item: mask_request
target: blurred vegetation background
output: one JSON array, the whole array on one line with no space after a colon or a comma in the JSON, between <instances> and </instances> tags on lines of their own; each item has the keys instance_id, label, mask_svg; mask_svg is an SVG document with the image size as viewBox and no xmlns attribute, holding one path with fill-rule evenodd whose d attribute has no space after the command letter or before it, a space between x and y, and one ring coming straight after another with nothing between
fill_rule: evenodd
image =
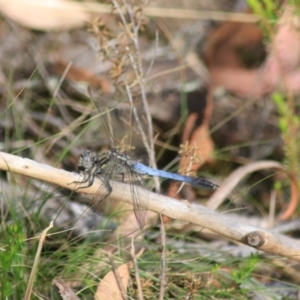
<instances>
[{"instance_id":1,"label":"blurred vegetation background","mask_svg":"<svg viewBox=\"0 0 300 300\"><path fill-rule=\"evenodd\" d=\"M143 79L137 80L140 93L145 93L153 125L153 155L159 168L181 173L206 176L220 185L236 168L264 160L279 161L298 182L300 168L298 151L300 71L300 6L297 0L281 1L262 0L176 1L52 1L0 0L0 145L1 151L32 159L38 162L76 172L79 155L88 148L99 152L107 147L107 139L99 127L98 112L92 104L86 89L91 87L112 95L120 77L126 74L126 80L134 82L132 57ZM95 213L90 209L88 197L29 178L3 171L1 175L0 196L1 225L0 232L0 299L93 299L299 299L299 265L286 258L276 257L230 241L198 226L164 218L163 225L154 226L137 235L122 226L122 217L116 224L114 217ZM286 234L297 239L299 232L298 185L291 192L289 180L283 172L265 169L237 178L238 184L217 209L238 222ZM210 206L211 191L194 189L186 186L178 192L177 184L165 180L160 186L163 194ZM44 241L41 235L52 219L55 223ZM116 7L120 7L128 21L124 23ZM135 249L130 243L135 235ZM131 44L125 39L132 35ZM148 188L155 187L151 181Z\"/></svg>"}]
</instances>

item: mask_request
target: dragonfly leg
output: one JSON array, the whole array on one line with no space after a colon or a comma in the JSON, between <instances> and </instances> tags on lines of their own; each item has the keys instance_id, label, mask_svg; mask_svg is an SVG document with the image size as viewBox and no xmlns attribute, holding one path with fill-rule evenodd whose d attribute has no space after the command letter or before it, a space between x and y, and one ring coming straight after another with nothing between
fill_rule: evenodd
<instances>
[{"instance_id":1,"label":"dragonfly leg","mask_svg":"<svg viewBox=\"0 0 300 300\"><path fill-rule=\"evenodd\" d=\"M99 177L102 182L106 188L108 193L108 195L112 192L112 188L110 184L108 179L104 177L100 176L102 177ZM107 197L106 195L105 197Z\"/></svg>"},{"instance_id":2,"label":"dragonfly leg","mask_svg":"<svg viewBox=\"0 0 300 300\"><path fill-rule=\"evenodd\" d=\"M80 186L75 189L76 192L78 189L82 189L90 187L93 184L95 176L98 174L101 174L100 170L98 165L94 165L90 170L87 170L83 173L89 175L82 181L74 181L70 183L80 184L87 183L89 183L88 184L84 186Z\"/></svg>"},{"instance_id":3,"label":"dragonfly leg","mask_svg":"<svg viewBox=\"0 0 300 300\"><path fill-rule=\"evenodd\" d=\"M82 181L74 181L68 184L79 184L88 183L87 185L83 186L75 187L77 188L73 190L76 191L80 189L88 188L89 187L93 184L95 176L95 174L88 174L88 176Z\"/></svg>"},{"instance_id":4,"label":"dragonfly leg","mask_svg":"<svg viewBox=\"0 0 300 300\"><path fill-rule=\"evenodd\" d=\"M85 181L79 182L80 183L87 183L87 185L78 187L78 189L82 189L87 188L93 185L95 176L95 174L89 174L89 175Z\"/></svg>"},{"instance_id":5,"label":"dragonfly leg","mask_svg":"<svg viewBox=\"0 0 300 300\"><path fill-rule=\"evenodd\" d=\"M89 176L88 176L85 178L84 179L83 181L73 181L67 184L69 185L74 183L75 184L79 184L88 182L89 178ZM85 177L86 173L83 174L84 176Z\"/></svg>"}]
</instances>

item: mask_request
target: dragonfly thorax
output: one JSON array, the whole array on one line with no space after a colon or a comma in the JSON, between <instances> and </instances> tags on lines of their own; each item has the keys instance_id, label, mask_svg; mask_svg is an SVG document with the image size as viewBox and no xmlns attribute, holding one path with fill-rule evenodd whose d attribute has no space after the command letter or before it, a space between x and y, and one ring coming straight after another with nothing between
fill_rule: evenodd
<instances>
[{"instance_id":1,"label":"dragonfly thorax","mask_svg":"<svg viewBox=\"0 0 300 300\"><path fill-rule=\"evenodd\" d=\"M128 156L124 153L123 152L119 152L117 149L113 148L108 151L106 151L110 153L111 159L122 161L127 164L130 160L129 156Z\"/></svg>"},{"instance_id":2,"label":"dragonfly thorax","mask_svg":"<svg viewBox=\"0 0 300 300\"><path fill-rule=\"evenodd\" d=\"M130 158L125 154L113 148L109 150L104 152L97 156L94 157L96 158L91 157L91 164L94 164L94 173L97 174L124 174L128 173L129 164Z\"/></svg>"}]
</instances>

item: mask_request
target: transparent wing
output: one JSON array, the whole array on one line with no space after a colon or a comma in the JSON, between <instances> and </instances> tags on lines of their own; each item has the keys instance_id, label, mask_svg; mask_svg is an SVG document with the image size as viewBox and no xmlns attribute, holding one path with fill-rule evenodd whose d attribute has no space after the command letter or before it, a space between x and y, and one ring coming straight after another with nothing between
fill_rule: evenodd
<instances>
[{"instance_id":1,"label":"transparent wing","mask_svg":"<svg viewBox=\"0 0 300 300\"><path fill-rule=\"evenodd\" d=\"M127 146L124 150L129 157L133 160L137 160L142 162L147 165L149 164L149 157L146 149L147 141L148 140L147 135L148 129L146 115L142 107L140 97L136 97L122 103L122 107L118 106L116 110L114 111L117 122L119 128L124 128L126 131L126 135L125 133L126 140L125 142Z\"/></svg>"},{"instance_id":2,"label":"transparent wing","mask_svg":"<svg viewBox=\"0 0 300 300\"><path fill-rule=\"evenodd\" d=\"M100 131L104 131L106 136L107 137L109 142L109 146L114 147L116 147L116 139L115 139L113 134L112 123L113 123L110 119L110 114L114 107L109 105L109 95L107 94L101 94L100 90L95 91L90 88L89 86L88 91L92 101L97 109L99 113L100 120L99 129Z\"/></svg>"},{"instance_id":3,"label":"transparent wing","mask_svg":"<svg viewBox=\"0 0 300 300\"><path fill-rule=\"evenodd\" d=\"M99 174L99 169L98 169L93 166L88 170L85 171L88 173L89 177L93 177L93 179L96 177L100 179L102 181L102 185L99 188L97 192L94 196L92 203L92 209L95 211L100 211L98 210L104 211L105 206L109 206L109 195L111 194L112 190L109 179L113 178L113 172L114 168L113 163L109 165L108 165L106 169L106 172L104 173ZM90 180L88 184L93 183L94 180Z\"/></svg>"},{"instance_id":4,"label":"transparent wing","mask_svg":"<svg viewBox=\"0 0 300 300\"><path fill-rule=\"evenodd\" d=\"M110 143L111 148L115 149L120 152L125 153L129 160L136 160L148 165L149 161L149 157L145 145L147 142L147 128L146 115L143 111L138 97L128 99L124 94L119 91L112 95L100 93L102 91L92 91L90 88L89 92L94 103L100 114L100 119L101 129L105 131ZM142 186L142 179L138 174L134 173L132 169L125 164L123 165L117 162L111 161L106 164L104 169L101 170L100 178L104 183L99 192L99 196L95 196L94 207L106 205L110 206L113 204L109 200L109 196L111 189L109 182L111 180L121 181L130 184L132 198L135 215L140 228L144 227L146 214L148 206L148 197L142 199L136 186ZM104 189L107 190L107 196L103 197Z\"/></svg>"},{"instance_id":5,"label":"transparent wing","mask_svg":"<svg viewBox=\"0 0 300 300\"><path fill-rule=\"evenodd\" d=\"M119 90L112 94L104 94L99 90L95 91L89 90L90 94L93 101L100 114L101 124L101 128L106 131L107 136L109 139L111 147L117 149L118 151L126 153L131 159L140 161L147 165L149 164L149 158L145 143L147 143L147 136L148 128L146 116L142 107L139 97L128 99L124 92Z\"/></svg>"},{"instance_id":6,"label":"transparent wing","mask_svg":"<svg viewBox=\"0 0 300 300\"><path fill-rule=\"evenodd\" d=\"M143 187L143 181L141 177L137 174L133 173L130 169L130 175L131 185L130 185L132 200L133 198L133 206L136 219L141 230L145 225L145 223L148 206L149 198L149 192L147 193L143 193L143 197L140 193L140 189L138 189Z\"/></svg>"},{"instance_id":7,"label":"transparent wing","mask_svg":"<svg viewBox=\"0 0 300 300\"><path fill-rule=\"evenodd\" d=\"M148 205L148 194L143 194L142 198L137 187L143 187L143 182L141 177L130 170L130 168L126 168L127 170L125 174L122 174L122 180L120 180L120 174L116 174L114 169L118 167L112 164L107 168L105 173L100 175L96 175L103 183L95 195L92 202L92 207L94 211L108 213L112 212L115 207L116 203L110 199L110 194L112 190L110 184L110 180L114 180L119 181L130 184L131 197L133 201L133 207L136 219L140 228L144 228L147 211ZM122 195L120 195L120 202L122 198Z\"/></svg>"}]
</instances>

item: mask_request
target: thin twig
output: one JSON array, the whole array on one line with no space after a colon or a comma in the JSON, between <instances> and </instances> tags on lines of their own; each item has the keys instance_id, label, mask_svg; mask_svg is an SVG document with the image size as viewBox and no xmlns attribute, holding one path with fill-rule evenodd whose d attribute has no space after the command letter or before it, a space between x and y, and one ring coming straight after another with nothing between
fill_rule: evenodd
<instances>
[{"instance_id":1,"label":"thin twig","mask_svg":"<svg viewBox=\"0 0 300 300\"><path fill-rule=\"evenodd\" d=\"M130 85L124 80L128 97L131 102L132 108L142 136L143 142L147 150L150 161L150 165L155 168L157 168L155 157L152 120L148 104L145 86L145 79L143 73L143 68L139 44L138 33L140 29L143 13L143 9L147 4L146 0L140 5L141 11L141 17L139 18L137 24L135 19L133 9L131 4L124 0L123 2L128 12L130 19L130 25L127 21L123 11L117 1L113 0L113 3L118 12L124 27L124 30L132 41L134 45L135 49L134 56L131 52L128 47L126 47L127 53L129 58L131 62L131 66L135 74L136 79L138 83L144 112L146 116L147 122L147 130L148 128L147 137L149 138L146 138L144 131L141 125L140 119L133 104L132 97L130 89ZM156 189L159 193L160 189L160 186L158 178L154 178L154 179Z\"/></svg>"},{"instance_id":2,"label":"thin twig","mask_svg":"<svg viewBox=\"0 0 300 300\"><path fill-rule=\"evenodd\" d=\"M144 300L143 294L141 281L140 278L139 270L136 257L134 242L134 238L132 238L131 243L131 254L135 270L135 274L136 282L138 290L138 292L139 300Z\"/></svg>"},{"instance_id":3,"label":"thin twig","mask_svg":"<svg viewBox=\"0 0 300 300\"><path fill-rule=\"evenodd\" d=\"M166 234L164 226L164 223L161 215L160 214L161 227L160 225L161 239L162 250L161 255L161 263L160 282L161 282L160 286L160 290L159 299L162 300L164 299L164 295L166 283Z\"/></svg>"},{"instance_id":4,"label":"thin twig","mask_svg":"<svg viewBox=\"0 0 300 300\"><path fill-rule=\"evenodd\" d=\"M257 23L261 19L259 16L247 13L227 12L220 11L196 10L186 9L182 8L158 7L153 6L145 7L144 12L146 16L156 18L171 18L175 19L198 20L228 21L246 23ZM111 14L112 13L116 14L119 12L112 12L110 5L99 3L86 2L82 2L82 7L86 12ZM45 6L45 3L39 3L35 5L41 5ZM70 7L73 9L78 7ZM76 6L78 3L76 1Z\"/></svg>"},{"instance_id":5,"label":"thin twig","mask_svg":"<svg viewBox=\"0 0 300 300\"><path fill-rule=\"evenodd\" d=\"M27 289L24 298L25 300L29 300L31 295L35 278L38 270L37 269L40 259L42 248L44 244L47 234L47 233L53 226L54 222L52 220L49 225L43 232L41 235L38 246L37 250L36 255L32 269L27 286Z\"/></svg>"}]
</instances>

